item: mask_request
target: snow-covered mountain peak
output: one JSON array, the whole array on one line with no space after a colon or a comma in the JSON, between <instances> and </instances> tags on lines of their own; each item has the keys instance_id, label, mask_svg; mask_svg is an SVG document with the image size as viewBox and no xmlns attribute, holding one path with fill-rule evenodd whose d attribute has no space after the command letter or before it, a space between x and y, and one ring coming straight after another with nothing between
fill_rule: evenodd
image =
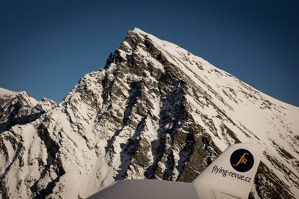
<instances>
[{"instance_id":1,"label":"snow-covered mountain peak","mask_svg":"<svg viewBox=\"0 0 299 199\"><path fill-rule=\"evenodd\" d=\"M40 109L45 111L46 112L47 112L53 109L58 106L53 100L46 98L42 98L36 105L36 107L39 107Z\"/></svg>"},{"instance_id":2,"label":"snow-covered mountain peak","mask_svg":"<svg viewBox=\"0 0 299 199\"><path fill-rule=\"evenodd\" d=\"M139 34L149 34L145 32L144 31L137 27L136 26L133 30L129 30L129 32L133 32Z\"/></svg>"},{"instance_id":3,"label":"snow-covered mountain peak","mask_svg":"<svg viewBox=\"0 0 299 199\"><path fill-rule=\"evenodd\" d=\"M31 110L48 105L53 108L45 109L29 121L11 124L4 127L0 136L0 157L3 163L0 167L2 197L15 196L25 196L25 198L84 198L120 179L139 179L148 178L190 182L201 172L229 145L240 142L257 143L264 145L266 149L251 194L252 198L272 198L277 195L281 198L299 198L299 143L298 108L287 105L264 94L231 75L217 68L201 58L174 44L162 40L139 29L134 29L128 33L121 45L108 58L104 69L84 75L58 107L49 100L42 100L44 106L35 105ZM13 110L7 102L6 110ZM6 111L5 116L17 111Z\"/></svg>"}]
</instances>

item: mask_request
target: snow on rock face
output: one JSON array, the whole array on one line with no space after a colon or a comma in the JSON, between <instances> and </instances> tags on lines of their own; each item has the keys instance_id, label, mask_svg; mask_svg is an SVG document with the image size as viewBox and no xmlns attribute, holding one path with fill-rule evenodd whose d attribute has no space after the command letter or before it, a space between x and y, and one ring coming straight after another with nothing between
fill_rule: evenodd
<instances>
[{"instance_id":1,"label":"snow on rock face","mask_svg":"<svg viewBox=\"0 0 299 199\"><path fill-rule=\"evenodd\" d=\"M0 133L11 128L13 126L19 124L26 124L39 118L41 115L57 106L57 104L53 101L45 98L38 102L33 98L28 95L25 91L21 92L15 92L0 88Z\"/></svg>"},{"instance_id":2,"label":"snow on rock face","mask_svg":"<svg viewBox=\"0 0 299 199\"><path fill-rule=\"evenodd\" d=\"M39 101L35 107L45 111L46 112L47 112L55 108L56 107L57 107L56 101L55 103L53 100L45 98L42 98L41 101Z\"/></svg>"},{"instance_id":3,"label":"snow on rock face","mask_svg":"<svg viewBox=\"0 0 299 199\"><path fill-rule=\"evenodd\" d=\"M0 97L3 98L18 94L18 92L14 92L3 88L0 88Z\"/></svg>"},{"instance_id":4,"label":"snow on rock face","mask_svg":"<svg viewBox=\"0 0 299 199\"><path fill-rule=\"evenodd\" d=\"M256 186L253 190L260 198L272 198L277 194L281 198L299 198L299 188L299 128L298 124L299 108L281 102L262 93L229 74L213 66L204 60L173 44L159 39L138 29L130 31L121 45L107 60L105 69L85 75L59 106L48 99L33 103L25 110L30 110L23 114L16 108L12 98L1 97L1 123L8 122L11 114L15 118L23 118L34 113L41 113L35 118L3 127L0 136L0 187L2 198L17 196L24 198L85 198L102 189L119 179L139 179L150 178L190 182L227 147L234 143L243 142L264 144L266 148L255 182Z\"/></svg>"}]
</instances>

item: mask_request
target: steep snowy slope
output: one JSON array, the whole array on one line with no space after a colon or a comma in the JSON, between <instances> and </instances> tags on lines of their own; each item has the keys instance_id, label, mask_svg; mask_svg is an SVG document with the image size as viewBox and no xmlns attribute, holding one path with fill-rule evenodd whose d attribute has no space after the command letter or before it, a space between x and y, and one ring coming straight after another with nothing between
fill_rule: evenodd
<instances>
[{"instance_id":1,"label":"steep snowy slope","mask_svg":"<svg viewBox=\"0 0 299 199\"><path fill-rule=\"evenodd\" d=\"M159 39L138 29L130 31L121 45L107 60L105 69L85 75L59 106L55 106L41 114L34 120L6 126L0 135L0 188L3 198L17 196L24 198L84 198L120 179L137 179L150 178L190 182L230 144L241 142L264 144L266 149L250 197L259 198L299 198L299 108L281 102L262 93L229 74L213 66L204 60L173 44ZM6 110L1 122L6 122L11 114L5 99L1 94L1 111Z\"/></svg>"}]
</instances>

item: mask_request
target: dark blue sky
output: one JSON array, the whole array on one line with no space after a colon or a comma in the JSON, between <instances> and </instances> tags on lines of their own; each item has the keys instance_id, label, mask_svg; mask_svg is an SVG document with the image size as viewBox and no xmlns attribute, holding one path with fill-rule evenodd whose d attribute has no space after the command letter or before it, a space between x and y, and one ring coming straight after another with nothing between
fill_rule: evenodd
<instances>
[{"instance_id":1,"label":"dark blue sky","mask_svg":"<svg viewBox=\"0 0 299 199\"><path fill-rule=\"evenodd\" d=\"M123 40L128 30L137 27L162 39L172 42L205 59L216 66L234 75L240 79L265 93L288 103L299 106L299 2L288 0L283 1L255 0L248 1L232 0L221 1L211 0L202 1L198 0L170 1L155 0L147 1L138 0L132 1L124 0L116 1L74 0L70 1L56 0L0 0L0 86L14 91L25 90L39 101L43 96L60 102L77 83L81 77L85 74L103 67L109 54L117 48Z\"/></svg>"}]
</instances>

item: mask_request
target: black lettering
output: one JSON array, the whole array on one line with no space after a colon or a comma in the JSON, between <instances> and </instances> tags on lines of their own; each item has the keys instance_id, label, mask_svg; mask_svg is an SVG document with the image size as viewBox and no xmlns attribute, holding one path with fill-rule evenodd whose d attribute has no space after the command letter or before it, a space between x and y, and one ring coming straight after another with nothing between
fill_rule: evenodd
<instances>
[{"instance_id":1,"label":"black lettering","mask_svg":"<svg viewBox=\"0 0 299 199\"><path fill-rule=\"evenodd\" d=\"M212 170L211 173L215 172L215 175L217 173L216 169L217 171L217 166L215 165Z\"/></svg>"},{"instance_id":2,"label":"black lettering","mask_svg":"<svg viewBox=\"0 0 299 199\"><path fill-rule=\"evenodd\" d=\"M220 174L224 172L223 171L222 167L220 167L219 172Z\"/></svg>"},{"instance_id":3,"label":"black lettering","mask_svg":"<svg viewBox=\"0 0 299 199\"><path fill-rule=\"evenodd\" d=\"M217 167L215 174L219 173L221 169L222 168L219 168Z\"/></svg>"},{"instance_id":4,"label":"black lettering","mask_svg":"<svg viewBox=\"0 0 299 199\"><path fill-rule=\"evenodd\" d=\"M216 165L212 168L211 173L217 174L218 173L222 175L224 177L229 176L233 178L236 178L243 181L250 182L251 180L252 179L243 175L241 175L237 173L227 170L226 170L221 167L220 168Z\"/></svg>"},{"instance_id":5,"label":"black lettering","mask_svg":"<svg viewBox=\"0 0 299 199\"><path fill-rule=\"evenodd\" d=\"M231 177L235 177L236 179L236 173L233 172L231 176Z\"/></svg>"},{"instance_id":6,"label":"black lettering","mask_svg":"<svg viewBox=\"0 0 299 199\"><path fill-rule=\"evenodd\" d=\"M224 170L223 173L223 177L226 177L228 170Z\"/></svg>"}]
</instances>

